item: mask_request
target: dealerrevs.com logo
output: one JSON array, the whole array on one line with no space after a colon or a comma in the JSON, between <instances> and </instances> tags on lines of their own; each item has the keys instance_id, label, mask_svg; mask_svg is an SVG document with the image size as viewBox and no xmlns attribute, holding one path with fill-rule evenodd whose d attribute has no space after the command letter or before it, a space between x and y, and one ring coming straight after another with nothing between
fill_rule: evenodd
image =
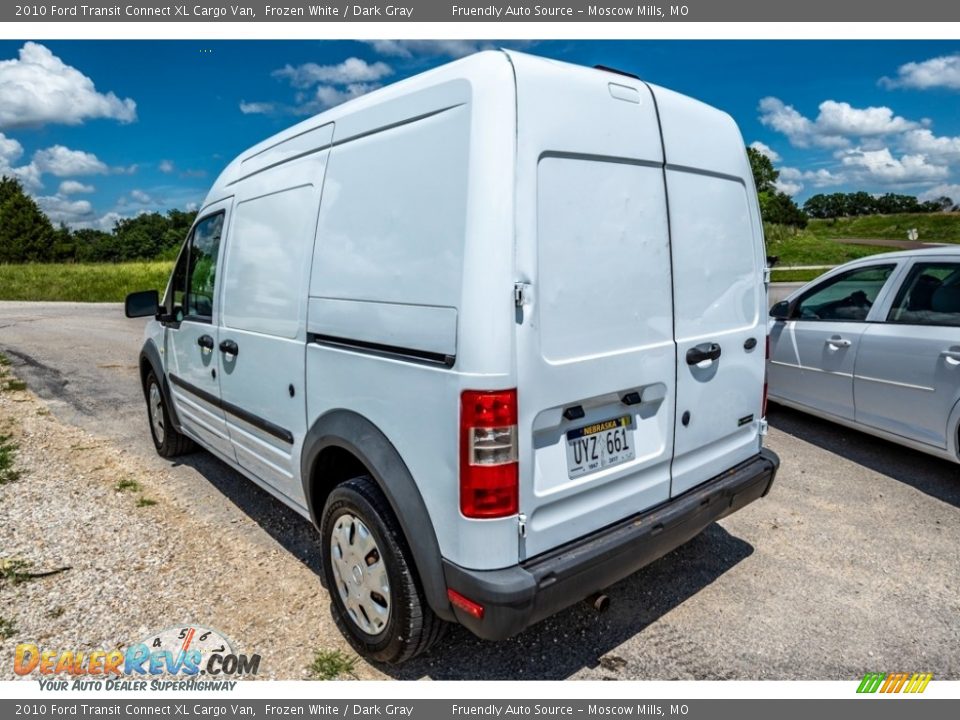
<instances>
[{"instance_id":1,"label":"dealerrevs.com logo","mask_svg":"<svg viewBox=\"0 0 960 720\"><path fill-rule=\"evenodd\" d=\"M908 694L922 694L933 677L932 673L866 673L856 692L868 694L878 693L887 694L903 693Z\"/></svg>"},{"instance_id":2,"label":"dealerrevs.com logo","mask_svg":"<svg viewBox=\"0 0 960 720\"><path fill-rule=\"evenodd\" d=\"M42 690L231 690L238 679L258 675L261 658L259 654L237 654L228 639L217 631L199 625L188 625L167 628L123 649L85 651L45 649L33 643L21 643L16 646L14 657L14 672L20 676L37 675Z\"/></svg>"}]
</instances>

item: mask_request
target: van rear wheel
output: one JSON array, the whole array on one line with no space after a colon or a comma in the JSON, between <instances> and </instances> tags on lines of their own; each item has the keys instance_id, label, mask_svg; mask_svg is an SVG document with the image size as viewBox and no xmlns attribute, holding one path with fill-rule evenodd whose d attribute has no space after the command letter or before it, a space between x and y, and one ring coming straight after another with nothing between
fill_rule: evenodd
<instances>
[{"instance_id":1,"label":"van rear wheel","mask_svg":"<svg viewBox=\"0 0 960 720\"><path fill-rule=\"evenodd\" d=\"M145 385L148 415L152 439L159 455L166 458L171 458L187 453L194 449L194 443L189 438L177 431L170 419L167 403L167 399L154 372L151 370L147 376Z\"/></svg>"},{"instance_id":2,"label":"van rear wheel","mask_svg":"<svg viewBox=\"0 0 960 720\"><path fill-rule=\"evenodd\" d=\"M436 616L425 601L407 544L389 505L376 483L366 475L342 483L332 491L326 502L321 523L323 564L326 583L339 624L361 654L375 660L392 663L401 663L427 651L440 637L446 624Z\"/></svg>"}]
</instances>

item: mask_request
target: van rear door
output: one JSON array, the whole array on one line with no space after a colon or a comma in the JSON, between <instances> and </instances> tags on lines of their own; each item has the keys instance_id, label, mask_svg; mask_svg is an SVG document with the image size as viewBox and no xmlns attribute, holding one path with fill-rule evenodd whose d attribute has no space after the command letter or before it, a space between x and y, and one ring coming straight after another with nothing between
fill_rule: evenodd
<instances>
[{"instance_id":1,"label":"van rear door","mask_svg":"<svg viewBox=\"0 0 960 720\"><path fill-rule=\"evenodd\" d=\"M654 86L663 134L671 234L677 362L676 422L671 496L677 496L756 454L759 450L766 342L763 232L752 177L739 131L731 117L702 103Z\"/></svg>"},{"instance_id":2,"label":"van rear door","mask_svg":"<svg viewBox=\"0 0 960 720\"><path fill-rule=\"evenodd\" d=\"M527 559L669 499L670 467L673 450L676 359L673 331L670 249L661 142L653 98L643 82L612 74L550 62L514 56L518 90L517 246L518 302L516 332L520 482L520 556Z\"/></svg>"}]
</instances>

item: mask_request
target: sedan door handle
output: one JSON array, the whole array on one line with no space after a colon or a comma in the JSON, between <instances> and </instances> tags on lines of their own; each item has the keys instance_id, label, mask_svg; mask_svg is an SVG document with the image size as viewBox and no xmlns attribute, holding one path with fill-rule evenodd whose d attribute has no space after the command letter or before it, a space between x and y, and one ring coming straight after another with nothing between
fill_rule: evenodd
<instances>
[{"instance_id":1,"label":"sedan door handle","mask_svg":"<svg viewBox=\"0 0 960 720\"><path fill-rule=\"evenodd\" d=\"M688 365L695 365L708 360L717 360L721 355L721 348L719 344L715 343L705 343L689 348L686 354L686 361Z\"/></svg>"},{"instance_id":2,"label":"sedan door handle","mask_svg":"<svg viewBox=\"0 0 960 720\"><path fill-rule=\"evenodd\" d=\"M838 336L834 336L826 340L825 344L835 347L840 348L847 348L851 346L851 341L847 339L842 338Z\"/></svg>"},{"instance_id":3,"label":"sedan door handle","mask_svg":"<svg viewBox=\"0 0 960 720\"><path fill-rule=\"evenodd\" d=\"M209 335L204 334L197 338L197 344L202 348L206 350L212 351L214 347L214 339Z\"/></svg>"},{"instance_id":4,"label":"sedan door handle","mask_svg":"<svg viewBox=\"0 0 960 720\"><path fill-rule=\"evenodd\" d=\"M229 355L238 356L239 350L237 343L231 340L225 340L220 343L219 347L222 353Z\"/></svg>"},{"instance_id":5,"label":"sedan door handle","mask_svg":"<svg viewBox=\"0 0 960 720\"><path fill-rule=\"evenodd\" d=\"M955 364L960 363L960 351L956 350L949 349L942 351L940 355L952 363L950 364Z\"/></svg>"}]
</instances>

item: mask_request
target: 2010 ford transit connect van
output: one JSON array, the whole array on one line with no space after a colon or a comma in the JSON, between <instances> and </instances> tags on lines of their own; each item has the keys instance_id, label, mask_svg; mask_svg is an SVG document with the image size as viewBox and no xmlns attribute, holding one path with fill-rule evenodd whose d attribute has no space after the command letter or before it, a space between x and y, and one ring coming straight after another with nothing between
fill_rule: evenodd
<instances>
[{"instance_id":1,"label":"2010 ford transit connect van","mask_svg":"<svg viewBox=\"0 0 960 720\"><path fill-rule=\"evenodd\" d=\"M769 491L779 462L764 448L765 256L757 199L742 139L728 114L626 75L491 50L405 80L311 118L241 154L216 181L180 254L164 297L144 292L128 297L127 314L150 317L140 364L153 439L161 456L176 456L196 442L314 522L320 530L326 586L344 628L368 656L397 663L430 647L447 621L458 621L482 638L502 639L634 572Z\"/></svg>"}]
</instances>

